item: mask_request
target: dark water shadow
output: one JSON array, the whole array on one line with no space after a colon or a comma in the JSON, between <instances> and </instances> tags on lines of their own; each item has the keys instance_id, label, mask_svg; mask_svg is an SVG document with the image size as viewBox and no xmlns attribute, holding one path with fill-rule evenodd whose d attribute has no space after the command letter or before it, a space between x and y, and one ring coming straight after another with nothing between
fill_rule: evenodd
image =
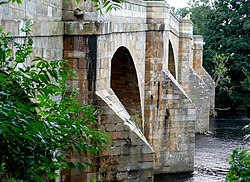
<instances>
[{"instance_id":1,"label":"dark water shadow","mask_svg":"<svg viewBox=\"0 0 250 182\"><path fill-rule=\"evenodd\" d=\"M193 179L193 173L174 173L172 174L158 174L154 176L154 181L157 182L183 182L183 180L185 181L189 181Z\"/></svg>"}]
</instances>

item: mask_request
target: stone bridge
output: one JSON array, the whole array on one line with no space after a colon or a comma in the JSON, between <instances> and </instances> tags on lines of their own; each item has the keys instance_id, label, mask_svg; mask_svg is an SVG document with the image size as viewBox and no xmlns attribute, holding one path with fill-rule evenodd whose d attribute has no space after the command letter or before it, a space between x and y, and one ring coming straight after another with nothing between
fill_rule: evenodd
<instances>
[{"instance_id":1,"label":"stone bridge","mask_svg":"<svg viewBox=\"0 0 250 182\"><path fill-rule=\"evenodd\" d=\"M84 173L72 170L63 172L61 181L70 181L75 182L95 180L100 181L153 181L153 175L163 173L192 172L194 167L195 133L208 131L209 125L209 113L213 112L214 106L214 82L202 66L203 37L193 35L193 23L187 19L180 19L175 16L166 1L154 1L128 0L122 5L122 9L102 15L94 10L92 3L86 1L76 4L74 0L24 0L22 5L11 4L11 3L0 6L0 16L1 24L6 31L11 31L18 42L26 36L20 31L28 19L32 20L33 26L31 35L34 41L34 54L49 59L67 59L79 78L70 80L71 89L80 88L79 101L83 103L90 101L100 109L101 113L98 127L109 134L111 142L106 151L99 156L88 158L94 166ZM77 161L81 156L72 156L72 161Z\"/></svg>"}]
</instances>

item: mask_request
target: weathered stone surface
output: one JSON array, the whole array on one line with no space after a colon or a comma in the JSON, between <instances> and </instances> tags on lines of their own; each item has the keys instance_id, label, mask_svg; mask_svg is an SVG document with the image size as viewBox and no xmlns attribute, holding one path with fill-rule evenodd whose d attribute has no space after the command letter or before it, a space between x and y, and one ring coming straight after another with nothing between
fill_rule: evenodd
<instances>
[{"instance_id":1,"label":"weathered stone surface","mask_svg":"<svg viewBox=\"0 0 250 182\"><path fill-rule=\"evenodd\" d=\"M203 132L208 131L209 127L209 113L213 110L214 106L214 82L210 79L202 79L209 75L203 71L202 64L202 56L201 56L203 41L197 36L193 38L193 32L192 30L193 26L191 20L180 20L180 34L181 36L180 41L179 66L179 82L189 97L196 106L196 110L197 118L195 128L196 126L196 132ZM192 119L192 116L189 117ZM198 50L200 47L200 51Z\"/></svg>"},{"instance_id":2,"label":"weathered stone surface","mask_svg":"<svg viewBox=\"0 0 250 182\"><path fill-rule=\"evenodd\" d=\"M214 82L202 66L202 59L203 41L201 36L193 36L193 26L191 20L180 20L174 15L166 1L154 1L128 0L123 4L121 10L106 13L102 16L93 8L93 4L88 1L82 1L78 4L73 0L66 1L60 0L24 0L21 5L10 3L0 6L0 22L5 31L11 31L16 41L22 42L26 35L20 31L26 24L29 18L33 24L31 35L34 41L34 56L40 56L47 59L67 59L78 78L72 78L69 82L71 90L80 87L80 93L77 98L80 103L91 102L100 109L99 126L101 130L106 132L110 137L111 143L100 156L88 157L80 156L76 153L70 159L75 162L81 160L90 162L94 165L84 173L74 170L64 171L62 177L62 181L89 181L93 179L100 181L153 181L153 173L188 172L193 170L193 165L195 138L195 132L207 132L209 112L212 113L214 108Z\"/></svg>"},{"instance_id":3,"label":"weathered stone surface","mask_svg":"<svg viewBox=\"0 0 250 182\"><path fill-rule=\"evenodd\" d=\"M194 50L193 67L196 72L202 79L206 85L209 93L210 107L210 115L214 115L215 103L215 84L212 78L211 77L203 67L202 65L203 61L203 44L204 44L202 36L197 36L197 35L193 37L194 46Z\"/></svg>"}]
</instances>

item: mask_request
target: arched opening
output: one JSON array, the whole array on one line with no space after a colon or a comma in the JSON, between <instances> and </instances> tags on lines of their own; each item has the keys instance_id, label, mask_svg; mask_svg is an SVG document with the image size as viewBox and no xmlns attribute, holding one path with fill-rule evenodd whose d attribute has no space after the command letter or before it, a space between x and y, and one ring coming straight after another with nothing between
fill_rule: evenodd
<instances>
[{"instance_id":1,"label":"arched opening","mask_svg":"<svg viewBox=\"0 0 250 182\"><path fill-rule=\"evenodd\" d=\"M175 63L173 48L171 43L169 40L169 49L168 53L169 51L168 58L168 69L175 79L176 79Z\"/></svg>"},{"instance_id":2,"label":"arched opening","mask_svg":"<svg viewBox=\"0 0 250 182\"><path fill-rule=\"evenodd\" d=\"M111 87L119 99L131 116L131 119L136 123L138 127L142 128L142 122L141 107L139 89L137 76L136 71L132 57L127 48L123 47L119 47L121 48L118 48L113 57L111 61Z\"/></svg>"}]
</instances>

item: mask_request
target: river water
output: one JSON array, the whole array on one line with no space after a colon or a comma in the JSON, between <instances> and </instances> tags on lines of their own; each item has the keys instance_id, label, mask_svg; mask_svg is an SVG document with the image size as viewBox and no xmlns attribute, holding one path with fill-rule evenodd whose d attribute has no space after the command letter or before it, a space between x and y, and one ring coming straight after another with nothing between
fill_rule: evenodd
<instances>
[{"instance_id":1,"label":"river water","mask_svg":"<svg viewBox=\"0 0 250 182\"><path fill-rule=\"evenodd\" d=\"M239 113L219 112L216 118L210 119L210 130L209 134L205 135L196 135L196 147L194 163L195 161L195 168L193 174L182 174L160 175L155 175L155 182L220 182L225 181L226 174L229 168L228 159L233 149L237 146L249 146L250 142L244 139L244 136L250 131L242 130L242 128L250 122L250 115Z\"/></svg>"}]
</instances>

